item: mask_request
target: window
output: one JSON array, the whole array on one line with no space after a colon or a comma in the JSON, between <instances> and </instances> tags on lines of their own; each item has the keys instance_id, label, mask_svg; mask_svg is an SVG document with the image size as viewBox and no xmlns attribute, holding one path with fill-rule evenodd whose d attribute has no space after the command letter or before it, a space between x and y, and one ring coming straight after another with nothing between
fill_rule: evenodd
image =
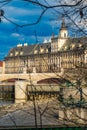
<instances>
[{"instance_id":1,"label":"window","mask_svg":"<svg viewBox=\"0 0 87 130\"><path fill-rule=\"evenodd\" d=\"M87 54L85 54L85 63L87 63Z\"/></svg>"},{"instance_id":2,"label":"window","mask_svg":"<svg viewBox=\"0 0 87 130\"><path fill-rule=\"evenodd\" d=\"M79 46L80 47L83 45L80 43Z\"/></svg>"},{"instance_id":3,"label":"window","mask_svg":"<svg viewBox=\"0 0 87 130\"><path fill-rule=\"evenodd\" d=\"M23 51L22 52L21 50L20 55L23 55Z\"/></svg>"},{"instance_id":4,"label":"window","mask_svg":"<svg viewBox=\"0 0 87 130\"><path fill-rule=\"evenodd\" d=\"M15 56L17 56L19 52L17 50L15 53Z\"/></svg>"},{"instance_id":5,"label":"window","mask_svg":"<svg viewBox=\"0 0 87 130\"><path fill-rule=\"evenodd\" d=\"M66 33L64 33L64 37L66 37Z\"/></svg>"},{"instance_id":6,"label":"window","mask_svg":"<svg viewBox=\"0 0 87 130\"><path fill-rule=\"evenodd\" d=\"M71 47L73 50L75 46L75 44L72 44Z\"/></svg>"},{"instance_id":7,"label":"window","mask_svg":"<svg viewBox=\"0 0 87 130\"><path fill-rule=\"evenodd\" d=\"M34 50L34 54L37 54L38 51L36 50Z\"/></svg>"},{"instance_id":8,"label":"window","mask_svg":"<svg viewBox=\"0 0 87 130\"><path fill-rule=\"evenodd\" d=\"M10 56L13 56L13 53L10 53Z\"/></svg>"}]
</instances>

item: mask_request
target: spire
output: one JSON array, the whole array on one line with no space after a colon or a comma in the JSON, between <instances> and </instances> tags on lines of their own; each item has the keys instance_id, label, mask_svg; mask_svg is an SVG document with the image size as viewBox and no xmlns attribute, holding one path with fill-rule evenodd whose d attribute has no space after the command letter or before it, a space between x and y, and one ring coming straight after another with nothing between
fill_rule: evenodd
<instances>
[{"instance_id":1,"label":"spire","mask_svg":"<svg viewBox=\"0 0 87 130\"><path fill-rule=\"evenodd\" d=\"M62 24L61 29L64 28L66 28L65 24L65 20L63 16L62 18Z\"/></svg>"},{"instance_id":2,"label":"spire","mask_svg":"<svg viewBox=\"0 0 87 130\"><path fill-rule=\"evenodd\" d=\"M52 39L54 39L54 33L52 33Z\"/></svg>"}]
</instances>

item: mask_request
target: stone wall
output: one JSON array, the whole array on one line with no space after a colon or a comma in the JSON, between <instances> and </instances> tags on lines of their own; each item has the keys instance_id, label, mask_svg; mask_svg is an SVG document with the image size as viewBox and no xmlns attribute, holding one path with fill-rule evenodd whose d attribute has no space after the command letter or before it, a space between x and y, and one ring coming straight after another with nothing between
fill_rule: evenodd
<instances>
[{"instance_id":1,"label":"stone wall","mask_svg":"<svg viewBox=\"0 0 87 130\"><path fill-rule=\"evenodd\" d=\"M67 125L67 123L70 124L78 125L78 124L82 125L80 124L86 124L87 120L87 109L85 108L71 107L67 107L61 106L59 110L59 114L58 112L59 116L59 120L63 121L64 124L64 121Z\"/></svg>"}]
</instances>

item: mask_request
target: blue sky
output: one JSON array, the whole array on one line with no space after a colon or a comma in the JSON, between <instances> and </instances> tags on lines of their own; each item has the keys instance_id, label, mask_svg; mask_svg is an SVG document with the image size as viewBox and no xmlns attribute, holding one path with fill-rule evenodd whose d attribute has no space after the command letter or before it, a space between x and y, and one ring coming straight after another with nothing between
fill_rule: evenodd
<instances>
[{"instance_id":1,"label":"blue sky","mask_svg":"<svg viewBox=\"0 0 87 130\"><path fill-rule=\"evenodd\" d=\"M50 39L52 34L52 32L54 32L56 36L59 32L59 29L61 25L61 16L60 18L56 12L55 14L55 11L50 9L51 10L46 11L39 23L35 25L31 26L21 27L23 28L17 27L13 24L7 20L3 18L2 17L2 22L0 24L0 56L0 60L4 59L4 58L7 54L11 48L15 47L18 43L22 43L22 44L26 42L29 44L34 44L36 43L35 32L36 31L38 42L41 43L45 40L43 39ZM27 24L35 22L38 18L42 10L41 7L39 7L35 5L31 4L27 2L22 2L22 0L12 0L12 2L10 2L4 6L0 5L0 7L3 11L4 9L4 16L9 19L15 23L20 25ZM50 1L50 4L56 4L52 2L55 0L47 0ZM58 11L61 15L61 8L58 8Z\"/></svg>"},{"instance_id":2,"label":"blue sky","mask_svg":"<svg viewBox=\"0 0 87 130\"><path fill-rule=\"evenodd\" d=\"M36 43L35 33L35 29L36 31L37 37L39 42L42 43L45 38L49 39L52 33L52 28L51 24L53 23L49 23L49 15L51 15L49 11L48 13L44 15L40 22L36 25L32 26L28 26L21 28L15 26L15 25L3 18L2 17L2 22L0 24L0 55L0 60L1 60L7 55L8 51L19 43L23 43L22 44L26 42L29 44ZM29 4L26 2L19 2L16 0L14 1L16 2L10 2L10 3L0 8L4 10L4 15L11 20L17 24L21 25L29 23L35 22L40 14L41 10L41 8L31 4Z\"/></svg>"}]
</instances>

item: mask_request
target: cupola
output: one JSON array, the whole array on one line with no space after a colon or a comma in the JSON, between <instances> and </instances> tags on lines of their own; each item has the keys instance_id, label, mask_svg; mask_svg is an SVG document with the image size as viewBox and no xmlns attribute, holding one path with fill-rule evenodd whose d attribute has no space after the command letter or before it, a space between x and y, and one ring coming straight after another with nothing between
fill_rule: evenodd
<instances>
[{"instance_id":1,"label":"cupola","mask_svg":"<svg viewBox=\"0 0 87 130\"><path fill-rule=\"evenodd\" d=\"M65 25L65 21L63 17L62 19L62 23L60 31L59 37L63 38L67 38L68 36L68 31Z\"/></svg>"}]
</instances>

